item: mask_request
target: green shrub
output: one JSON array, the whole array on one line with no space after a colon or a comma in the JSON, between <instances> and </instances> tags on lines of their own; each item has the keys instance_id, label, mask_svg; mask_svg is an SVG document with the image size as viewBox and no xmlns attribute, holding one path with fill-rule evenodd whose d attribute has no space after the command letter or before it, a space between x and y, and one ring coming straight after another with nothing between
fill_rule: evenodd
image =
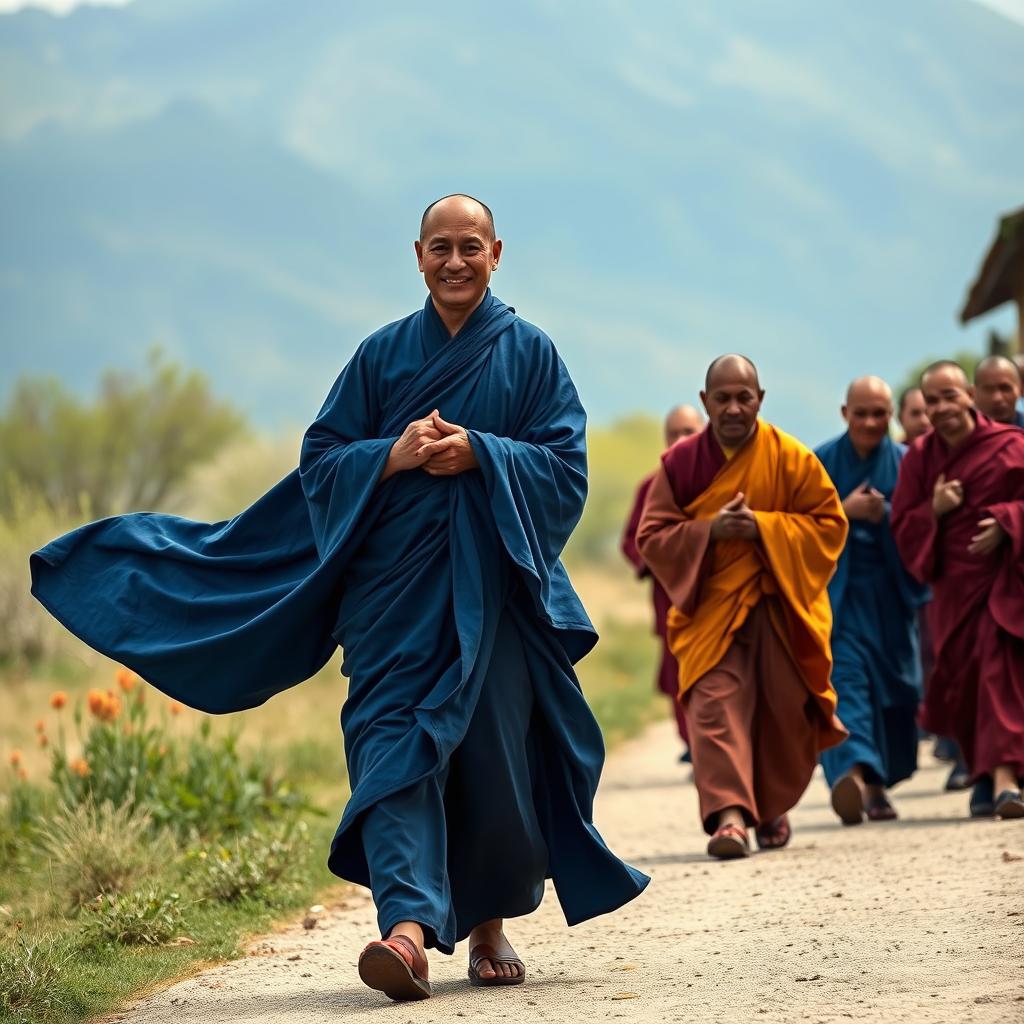
<instances>
[{"instance_id":1,"label":"green shrub","mask_svg":"<svg viewBox=\"0 0 1024 1024\"><path fill-rule=\"evenodd\" d=\"M171 828L179 837L210 836L246 829L251 823L307 808L307 801L271 769L266 755L241 755L237 732L214 735L208 718L184 741L170 732L166 717L153 715L145 690L137 689L138 680L123 670L117 674L123 692L91 690L86 699L92 719L85 724L81 708L76 708L74 719L80 734L82 756L70 759L62 736L53 748L51 777L60 800L71 808L86 803L129 807L147 814L155 828ZM167 706L177 715L183 707L172 700Z\"/></svg>"},{"instance_id":2,"label":"green shrub","mask_svg":"<svg viewBox=\"0 0 1024 1024\"><path fill-rule=\"evenodd\" d=\"M108 801L98 805L88 801L75 807L65 806L41 828L41 847L52 859L55 879L62 897L66 897L72 907L79 907L100 895L121 893L132 888L139 880L173 855L173 846L164 832L152 832L152 818L126 804L118 807Z\"/></svg>"},{"instance_id":3,"label":"green shrub","mask_svg":"<svg viewBox=\"0 0 1024 1024\"><path fill-rule=\"evenodd\" d=\"M153 890L145 891L140 890L118 895L108 894L97 898L85 906L87 916L82 935L87 941L137 945L141 944L158 945L168 941L178 933L182 924L181 896L177 893L161 894Z\"/></svg>"},{"instance_id":4,"label":"green shrub","mask_svg":"<svg viewBox=\"0 0 1024 1024\"><path fill-rule=\"evenodd\" d=\"M5 1020L26 1024L58 1014L68 1007L60 991L59 980L73 957L67 942L53 937L29 944L19 934L14 940L0 944L0 1010Z\"/></svg>"},{"instance_id":5,"label":"green shrub","mask_svg":"<svg viewBox=\"0 0 1024 1024\"><path fill-rule=\"evenodd\" d=\"M222 845L197 851L192 856L199 867L196 889L201 896L220 902L228 903L250 898L270 899L274 890L301 858L307 843L307 829L304 822L294 820L276 834L269 836L256 832L237 837L231 845Z\"/></svg>"}]
</instances>

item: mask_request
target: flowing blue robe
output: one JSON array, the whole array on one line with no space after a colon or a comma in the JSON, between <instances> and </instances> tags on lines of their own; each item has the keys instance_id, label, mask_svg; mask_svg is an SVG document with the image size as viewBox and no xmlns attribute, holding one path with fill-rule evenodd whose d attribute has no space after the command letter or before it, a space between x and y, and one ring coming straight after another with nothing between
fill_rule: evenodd
<instances>
[{"instance_id":1,"label":"flowing blue robe","mask_svg":"<svg viewBox=\"0 0 1024 1024\"><path fill-rule=\"evenodd\" d=\"M916 615L929 593L905 571L892 538L888 508L906 447L886 437L866 459L860 459L846 432L815 450L843 499L864 482L884 494L887 514L880 524L851 519L848 540L828 589L833 611L833 683L838 695L837 715L851 734L842 744L822 753L821 762L830 787L856 764L863 765L867 782L889 786L910 776L917 768L916 712L921 698L921 675Z\"/></svg>"},{"instance_id":2,"label":"flowing blue robe","mask_svg":"<svg viewBox=\"0 0 1024 1024\"><path fill-rule=\"evenodd\" d=\"M450 338L429 297L423 309L367 337L344 369L303 441L299 468L233 520L210 525L157 513L140 513L91 522L32 555L33 594L82 640L189 706L220 714L252 707L317 672L340 643L350 684L341 719L352 790L328 862L339 876L367 886L371 879L359 826L368 809L426 779L443 776L472 719L503 616L513 619L524 647L536 704L531 719L539 777L532 789L556 890L570 925L615 909L641 892L649 879L613 856L592 824L592 807L604 755L601 733L580 690L572 665L596 643L596 635L558 557L581 514L586 492L585 416L574 386L550 339L489 293L458 334ZM467 428L480 468L449 478L409 470L377 483L394 442L410 422L434 410Z\"/></svg>"}]
</instances>

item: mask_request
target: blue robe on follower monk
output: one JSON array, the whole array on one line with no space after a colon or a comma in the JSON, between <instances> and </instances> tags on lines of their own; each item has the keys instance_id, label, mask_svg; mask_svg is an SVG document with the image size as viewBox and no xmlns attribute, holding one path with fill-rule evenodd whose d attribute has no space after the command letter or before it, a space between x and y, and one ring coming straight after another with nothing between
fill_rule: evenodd
<instances>
[{"instance_id":1,"label":"blue robe on follower monk","mask_svg":"<svg viewBox=\"0 0 1024 1024\"><path fill-rule=\"evenodd\" d=\"M482 920L528 914L541 900L545 877L551 877L570 925L616 909L642 892L649 879L611 854L591 821L604 752L601 733L581 691L572 665L592 648L597 637L558 557L581 514L586 494L585 415L571 380L549 338L489 293L457 335L451 339L428 297L424 309L378 331L360 344L304 438L299 468L230 522L203 524L164 514L138 513L92 522L32 555L33 594L77 636L185 704L217 714L252 707L317 672L340 643L350 684L341 720L352 792L330 851L329 867L343 878L372 887L382 932L403 919L425 924L429 944L447 952ZM377 484L393 443L409 423L436 410L445 420L466 426L481 469L442 478L413 469Z\"/></svg>"},{"instance_id":2,"label":"blue robe on follower monk","mask_svg":"<svg viewBox=\"0 0 1024 1024\"><path fill-rule=\"evenodd\" d=\"M820 446L816 452L843 499L864 482L885 496L886 516L880 524L851 519L847 543L828 589L833 611L832 648L834 663L832 680L838 695L837 715L851 734L844 742L820 755L828 785L832 786L856 764L862 765L867 783L889 786L910 777L917 768L917 711L921 698L921 675L916 610L928 600L928 591L906 573L894 545L889 520L889 506L905 447L886 437L866 459L861 459L846 433Z\"/></svg>"}]
</instances>

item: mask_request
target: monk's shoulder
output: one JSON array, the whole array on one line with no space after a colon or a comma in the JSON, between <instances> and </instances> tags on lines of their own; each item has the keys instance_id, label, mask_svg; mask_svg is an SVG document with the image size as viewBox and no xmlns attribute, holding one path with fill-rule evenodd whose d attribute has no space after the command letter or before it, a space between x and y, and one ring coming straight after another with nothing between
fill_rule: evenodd
<instances>
[{"instance_id":1,"label":"monk's shoulder","mask_svg":"<svg viewBox=\"0 0 1024 1024\"><path fill-rule=\"evenodd\" d=\"M413 331L418 329L419 319L422 315L422 310L417 310L404 317L380 327L364 339L357 348L357 354L365 358L386 358L405 342Z\"/></svg>"},{"instance_id":2,"label":"monk's shoulder","mask_svg":"<svg viewBox=\"0 0 1024 1024\"><path fill-rule=\"evenodd\" d=\"M787 469L807 471L807 469L824 471L824 467L817 453L808 446L792 435L782 430L773 424L763 424L773 433L777 441L782 460Z\"/></svg>"},{"instance_id":3,"label":"monk's shoulder","mask_svg":"<svg viewBox=\"0 0 1024 1024\"><path fill-rule=\"evenodd\" d=\"M661 459L662 464L671 477L675 472L687 472L696 462L701 445L706 443L705 432L711 428L705 428L705 430L679 439L667 450L662 454ZM652 483L655 474L648 478Z\"/></svg>"},{"instance_id":4,"label":"monk's shoulder","mask_svg":"<svg viewBox=\"0 0 1024 1024\"><path fill-rule=\"evenodd\" d=\"M551 363L560 359L557 348L549 335L542 329L531 322L524 319L517 314L508 329L515 353L528 364L537 363Z\"/></svg>"}]
</instances>

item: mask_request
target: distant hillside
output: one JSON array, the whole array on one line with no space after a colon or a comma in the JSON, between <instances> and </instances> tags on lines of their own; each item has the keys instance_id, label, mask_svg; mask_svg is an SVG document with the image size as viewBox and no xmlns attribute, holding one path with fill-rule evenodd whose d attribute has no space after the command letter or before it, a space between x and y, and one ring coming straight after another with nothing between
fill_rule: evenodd
<instances>
[{"instance_id":1,"label":"distant hillside","mask_svg":"<svg viewBox=\"0 0 1024 1024\"><path fill-rule=\"evenodd\" d=\"M423 301L410 243L425 202L452 189L479 192L493 204L508 248L494 290L552 333L598 422L643 407L655 414L694 394L709 357L739 347L759 361L768 387L770 416L812 441L833 430L841 390L852 375L872 371L897 379L922 357L978 343L987 325L963 334L952 317L1001 210L1020 203L1024 29L970 2L914 0L891 6L817 3L644 5L531 3L448 12L412 3L140 0L122 9L82 8L65 19L30 10L0 17L0 335L5 385L19 371L51 370L84 388L100 366L138 363L155 340L186 364L202 366L258 423L273 428L311 418L341 366L363 335Z\"/></svg>"}]
</instances>

